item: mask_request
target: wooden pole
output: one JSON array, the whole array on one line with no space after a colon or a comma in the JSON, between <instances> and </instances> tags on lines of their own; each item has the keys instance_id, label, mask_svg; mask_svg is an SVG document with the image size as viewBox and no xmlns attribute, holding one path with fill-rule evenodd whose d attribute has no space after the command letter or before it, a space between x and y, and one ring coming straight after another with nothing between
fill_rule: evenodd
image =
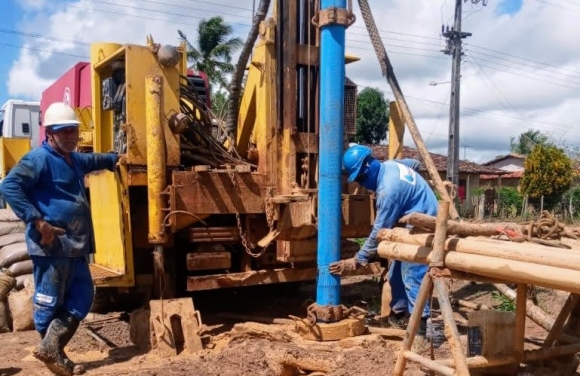
<instances>
[{"instance_id":1,"label":"wooden pole","mask_svg":"<svg viewBox=\"0 0 580 376\"><path fill-rule=\"evenodd\" d=\"M406 359L410 360L424 367L437 372L442 375L447 376L452 376L456 375L455 370L452 368L441 364L433 360L428 359L411 351L406 351L402 354Z\"/></svg>"},{"instance_id":2,"label":"wooden pole","mask_svg":"<svg viewBox=\"0 0 580 376\"><path fill-rule=\"evenodd\" d=\"M447 231L448 235L457 235L462 237L473 236L493 236L501 234L501 229L507 229L516 231L521 233L522 226L509 222L487 223L473 223L461 222L450 220L448 223L448 227ZM436 217L421 213L412 213L401 218L399 222L423 229L427 230L434 231L436 224L435 218Z\"/></svg>"},{"instance_id":3,"label":"wooden pole","mask_svg":"<svg viewBox=\"0 0 580 376\"><path fill-rule=\"evenodd\" d=\"M531 284L580 294L580 271L541 265L524 262L456 252L447 252L445 259L446 267L460 271L513 282ZM382 241L378 248L378 255L383 258L400 260L406 262L428 264L432 261L432 248L423 247L392 242Z\"/></svg>"},{"instance_id":4,"label":"wooden pole","mask_svg":"<svg viewBox=\"0 0 580 376\"><path fill-rule=\"evenodd\" d=\"M450 344L451 352L453 358L457 376L468 376L470 375L466 359L463 353L458 330L453 316L453 312L444 281L442 278L436 278L434 284L445 325L445 335Z\"/></svg>"},{"instance_id":5,"label":"wooden pole","mask_svg":"<svg viewBox=\"0 0 580 376\"><path fill-rule=\"evenodd\" d=\"M445 250L449 251L494 257L509 260L521 261L546 266L551 266L580 271L580 253L576 251L572 250L557 248L552 248L546 249L546 247L534 244L526 245L525 247L518 243L499 241L484 241L474 238L450 238L445 240ZM402 228L389 229L381 230L378 237L381 240L390 241L407 244L430 247L434 244L435 236L432 234L411 234L409 229Z\"/></svg>"},{"instance_id":6,"label":"wooden pole","mask_svg":"<svg viewBox=\"0 0 580 376\"><path fill-rule=\"evenodd\" d=\"M438 207L438 213L436 219L436 224L435 233L433 241L433 256L431 261L429 265L432 267L444 267L445 251L445 241L447 237L447 219L449 214L450 202L446 201L440 201Z\"/></svg>"},{"instance_id":7,"label":"wooden pole","mask_svg":"<svg viewBox=\"0 0 580 376\"><path fill-rule=\"evenodd\" d=\"M401 116L397 102L392 101L389 105L389 127L388 132L389 136L388 140L389 144L388 155L389 160L396 159L403 159L403 141L404 137L405 123Z\"/></svg>"},{"instance_id":8,"label":"wooden pole","mask_svg":"<svg viewBox=\"0 0 580 376\"><path fill-rule=\"evenodd\" d=\"M542 347L547 348L551 347L559 337L562 331L562 328L569 316L574 306L577 304L579 296L574 294L570 294L560 312L548 334L542 346Z\"/></svg>"},{"instance_id":9,"label":"wooden pole","mask_svg":"<svg viewBox=\"0 0 580 376\"><path fill-rule=\"evenodd\" d=\"M420 324L421 316L428 298L431 293L433 286L433 282L428 272L423 278L411 317L408 323L406 333L399 353L397 359L393 373L393 376L402 376L404 372L407 358L405 357L405 353L411 349L414 339Z\"/></svg>"},{"instance_id":10,"label":"wooden pole","mask_svg":"<svg viewBox=\"0 0 580 376\"><path fill-rule=\"evenodd\" d=\"M524 352L525 331L526 317L527 284L517 284L516 307L515 327L514 332L514 355L517 360L521 362L523 360Z\"/></svg>"}]
</instances>

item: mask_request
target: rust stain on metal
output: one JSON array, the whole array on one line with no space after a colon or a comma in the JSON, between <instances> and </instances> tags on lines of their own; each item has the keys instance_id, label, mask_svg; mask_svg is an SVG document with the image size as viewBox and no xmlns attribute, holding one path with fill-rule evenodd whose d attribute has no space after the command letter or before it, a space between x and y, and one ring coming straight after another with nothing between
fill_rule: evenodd
<instances>
[{"instance_id":1,"label":"rust stain on metal","mask_svg":"<svg viewBox=\"0 0 580 376\"><path fill-rule=\"evenodd\" d=\"M317 267L299 269L287 268L252 271L248 272L188 277L187 282L187 291L197 291L208 290L231 287L238 287L265 284L315 280L317 273ZM380 263L372 263L364 267L343 275L344 276L375 274L380 273Z\"/></svg>"},{"instance_id":2,"label":"rust stain on metal","mask_svg":"<svg viewBox=\"0 0 580 376\"><path fill-rule=\"evenodd\" d=\"M227 173L213 172L206 172L200 173L189 171L173 172L173 193L174 197L170 200L173 204L172 210L181 210L196 214L220 214L247 213L264 213L264 198L268 187L263 183L266 179L265 175L246 173L234 173L237 189L233 184L231 178Z\"/></svg>"}]
</instances>

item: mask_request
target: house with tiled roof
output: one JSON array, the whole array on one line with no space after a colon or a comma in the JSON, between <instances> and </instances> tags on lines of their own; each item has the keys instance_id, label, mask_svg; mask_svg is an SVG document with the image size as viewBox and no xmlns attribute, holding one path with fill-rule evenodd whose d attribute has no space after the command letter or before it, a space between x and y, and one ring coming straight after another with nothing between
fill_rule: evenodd
<instances>
[{"instance_id":1,"label":"house with tiled roof","mask_svg":"<svg viewBox=\"0 0 580 376\"><path fill-rule=\"evenodd\" d=\"M493 168L499 169L506 172L502 175L494 174L484 174L480 175L480 180L482 183L492 187L499 186L507 186L518 187L524 172L524 165L526 157L525 155L513 153L499 156L490 161L483 163L482 165Z\"/></svg>"},{"instance_id":2,"label":"house with tiled roof","mask_svg":"<svg viewBox=\"0 0 580 376\"><path fill-rule=\"evenodd\" d=\"M473 215L475 203L472 200L470 192L475 189L480 187L480 175L502 175L507 173L497 168L486 166L472 162L460 160L459 165L459 185L457 194L462 203L464 215ZM446 156L434 153L429 153L442 180L446 180L447 170L447 162L448 158ZM421 161L422 165L420 173L429 180L429 175L418 150L405 146L403 148L403 158L412 158ZM367 145L373 149L373 156L378 160L383 161L388 159L388 145Z\"/></svg>"}]
</instances>

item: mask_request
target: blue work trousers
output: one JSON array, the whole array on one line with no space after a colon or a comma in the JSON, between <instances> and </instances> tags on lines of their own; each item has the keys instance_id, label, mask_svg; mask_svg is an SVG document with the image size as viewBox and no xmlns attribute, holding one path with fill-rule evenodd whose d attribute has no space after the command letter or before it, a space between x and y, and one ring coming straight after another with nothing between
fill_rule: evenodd
<instances>
[{"instance_id":1,"label":"blue work trousers","mask_svg":"<svg viewBox=\"0 0 580 376\"><path fill-rule=\"evenodd\" d=\"M391 306L392 312L396 314L407 313L412 313L418 294L422 280L428 270L428 265L404 262L397 260L392 260L389 264L389 268L387 276L392 290L392 297ZM427 319L430 315L430 300L428 299L423 311L422 317Z\"/></svg>"},{"instance_id":2,"label":"blue work trousers","mask_svg":"<svg viewBox=\"0 0 580 376\"><path fill-rule=\"evenodd\" d=\"M65 257L31 256L34 266L33 271L35 287L34 300L34 321L36 329L39 333L44 334L53 319L64 314L69 314L80 321L86 317L91 308L94 296L94 288L88 264L86 257Z\"/></svg>"}]
</instances>

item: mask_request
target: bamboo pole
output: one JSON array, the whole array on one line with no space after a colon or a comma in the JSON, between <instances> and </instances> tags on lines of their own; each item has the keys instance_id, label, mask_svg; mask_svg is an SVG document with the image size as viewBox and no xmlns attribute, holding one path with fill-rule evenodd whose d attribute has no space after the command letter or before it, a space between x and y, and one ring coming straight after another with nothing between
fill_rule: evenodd
<instances>
[{"instance_id":1,"label":"bamboo pole","mask_svg":"<svg viewBox=\"0 0 580 376\"><path fill-rule=\"evenodd\" d=\"M580 271L548 266L543 266L531 263L456 252L447 252L445 259L445 264L448 268L470 273L482 275L487 277L496 278L517 283L524 283L576 293L580 293ZM384 241L379 244L378 251L379 256L383 258L400 260L405 262L429 264L432 258L432 252L431 248Z\"/></svg>"},{"instance_id":2,"label":"bamboo pole","mask_svg":"<svg viewBox=\"0 0 580 376\"><path fill-rule=\"evenodd\" d=\"M580 253L570 250L555 248L548 248L539 246L531 247L525 247L518 243L504 242L482 242L477 239L448 238L445 242L445 250L484 256L501 258L502 259L527 262L544 266L549 266L580 271ZM409 229L400 228L382 230L380 234L380 239L388 241L420 246L431 247L434 240L434 234L411 234Z\"/></svg>"}]
</instances>

